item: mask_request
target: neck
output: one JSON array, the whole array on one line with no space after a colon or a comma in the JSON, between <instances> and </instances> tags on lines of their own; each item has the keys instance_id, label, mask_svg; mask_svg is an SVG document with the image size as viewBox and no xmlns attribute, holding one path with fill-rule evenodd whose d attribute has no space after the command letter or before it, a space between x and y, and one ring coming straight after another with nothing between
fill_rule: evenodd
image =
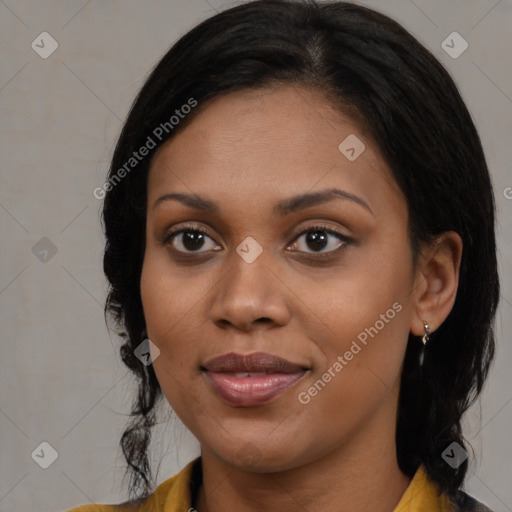
<instances>
[{"instance_id":1,"label":"neck","mask_svg":"<svg viewBox=\"0 0 512 512\"><path fill-rule=\"evenodd\" d=\"M248 512L264 510L268 512L290 512L298 510L321 510L325 512L354 512L371 510L377 512L393 512L409 484L411 479L401 472L396 459L395 426L394 420L387 428L383 428L382 418L375 418L365 429L322 456L292 469L269 473L259 473L242 469L223 460L204 447L202 452L203 483L198 494L196 506L198 512L218 512L229 510Z\"/></svg>"}]
</instances>

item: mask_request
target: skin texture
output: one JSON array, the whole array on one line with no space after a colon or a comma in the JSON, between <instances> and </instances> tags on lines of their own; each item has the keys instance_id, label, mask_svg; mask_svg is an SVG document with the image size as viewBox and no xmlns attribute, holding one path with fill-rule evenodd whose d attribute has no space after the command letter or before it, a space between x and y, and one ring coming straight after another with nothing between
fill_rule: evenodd
<instances>
[{"instance_id":1,"label":"skin texture","mask_svg":"<svg viewBox=\"0 0 512 512\"><path fill-rule=\"evenodd\" d=\"M141 280L141 292L149 339L162 351L152 364L168 403L200 442L203 464L203 484L195 507L201 512L267 510L392 511L411 481L397 468L395 440L396 414L401 368L409 333L422 336L426 319L434 332L450 312L455 300L462 245L459 235L445 232L433 246L425 247L414 269L408 234L407 202L373 141L361 127L335 110L321 93L290 85L226 94L199 106L197 116L156 152L149 175L146 249ZM311 369L287 392L258 407L234 407L224 402L212 389L199 367L210 358L231 352L246 354L265 351ZM401 309L353 357L306 405L298 400L352 345L353 341L398 302ZM289 197L332 188L339 188L364 200L369 209L347 198L338 198L281 216L272 211L275 203ZM198 254L184 246L180 235L162 243L170 228L190 227L190 223L208 232ZM218 213L198 211L172 199L154 204L163 195L172 193L197 194L218 204ZM351 240L347 244L331 234L322 260L302 232L320 224ZM351 162L338 149L339 144L352 133L365 143L365 151ZM254 262L248 264L235 250L250 235L264 250Z\"/></svg>"}]
</instances>

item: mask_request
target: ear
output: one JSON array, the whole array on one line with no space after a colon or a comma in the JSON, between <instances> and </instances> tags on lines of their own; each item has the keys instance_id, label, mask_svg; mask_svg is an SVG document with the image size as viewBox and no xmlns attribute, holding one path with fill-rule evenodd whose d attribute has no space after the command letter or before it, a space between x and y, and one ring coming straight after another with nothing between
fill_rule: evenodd
<instances>
[{"instance_id":1,"label":"ear","mask_svg":"<svg viewBox=\"0 0 512 512\"><path fill-rule=\"evenodd\" d=\"M418 261L413 292L414 300L410 331L413 335L420 336L424 334L424 321L428 324L431 332L437 330L447 317L452 309L455 302L458 286L460 265L463 247L463 243L460 235L453 231L447 231L438 236L433 243L424 247Z\"/></svg>"}]
</instances>

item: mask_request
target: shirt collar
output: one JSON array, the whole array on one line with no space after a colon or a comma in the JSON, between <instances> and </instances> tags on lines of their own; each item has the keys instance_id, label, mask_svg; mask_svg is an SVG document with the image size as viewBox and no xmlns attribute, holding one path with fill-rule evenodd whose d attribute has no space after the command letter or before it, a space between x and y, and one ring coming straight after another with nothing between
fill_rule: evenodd
<instances>
[{"instance_id":1,"label":"shirt collar","mask_svg":"<svg viewBox=\"0 0 512 512\"><path fill-rule=\"evenodd\" d=\"M429 511L444 512L449 510L449 501L447 496L440 493L435 483L429 479L423 466L419 466L414 476L402 497L393 512L425 512Z\"/></svg>"},{"instance_id":2,"label":"shirt collar","mask_svg":"<svg viewBox=\"0 0 512 512\"><path fill-rule=\"evenodd\" d=\"M426 512L431 511L444 512L449 510L449 501L446 495L440 494L435 483L429 479L424 468L420 465L405 492L393 512ZM202 482L202 475L201 458L198 457L185 466L179 473L172 478L172 482L164 502L163 512L187 512L192 509L192 504Z\"/></svg>"}]
</instances>

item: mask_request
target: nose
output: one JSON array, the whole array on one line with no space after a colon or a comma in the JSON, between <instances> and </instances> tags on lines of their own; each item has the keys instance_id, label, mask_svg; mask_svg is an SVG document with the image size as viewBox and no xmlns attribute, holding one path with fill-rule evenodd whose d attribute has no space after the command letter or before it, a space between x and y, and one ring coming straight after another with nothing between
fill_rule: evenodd
<instances>
[{"instance_id":1,"label":"nose","mask_svg":"<svg viewBox=\"0 0 512 512\"><path fill-rule=\"evenodd\" d=\"M230 326L246 332L261 326L268 329L278 326L284 326L289 322L291 317L289 303L287 296L290 292L271 266L270 258L264 256L265 252L251 263L247 263L237 253L233 252L226 262L229 271L214 289L214 295L210 310L210 319L219 327L225 329Z\"/></svg>"}]
</instances>

